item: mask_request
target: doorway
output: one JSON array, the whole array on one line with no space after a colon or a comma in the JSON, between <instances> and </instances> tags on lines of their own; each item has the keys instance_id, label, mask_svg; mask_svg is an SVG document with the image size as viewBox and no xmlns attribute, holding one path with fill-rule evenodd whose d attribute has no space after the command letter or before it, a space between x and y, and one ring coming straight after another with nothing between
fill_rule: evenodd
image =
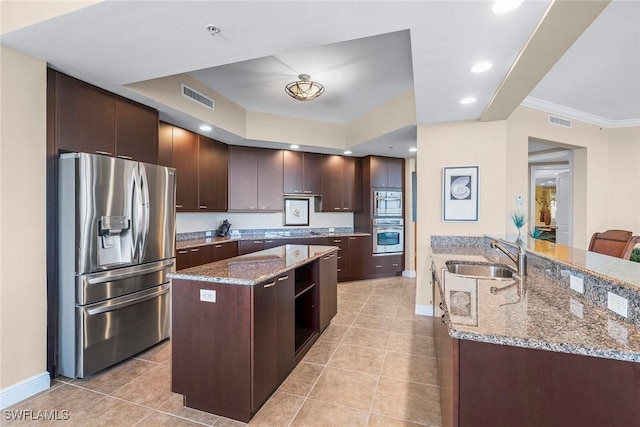
<instances>
[{"instance_id":1,"label":"doorway","mask_svg":"<svg viewBox=\"0 0 640 427\"><path fill-rule=\"evenodd\" d=\"M529 181L530 195L529 202L530 232L535 233L538 239L569 246L573 243L572 229L573 207L573 151L557 144L545 141L535 140L531 138L529 142Z\"/></svg>"}]
</instances>

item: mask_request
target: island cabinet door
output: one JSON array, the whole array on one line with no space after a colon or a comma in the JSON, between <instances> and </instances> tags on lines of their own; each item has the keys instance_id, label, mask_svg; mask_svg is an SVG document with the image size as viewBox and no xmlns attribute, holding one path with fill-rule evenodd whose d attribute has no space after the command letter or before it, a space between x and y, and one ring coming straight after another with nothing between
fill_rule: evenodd
<instances>
[{"instance_id":1,"label":"island cabinet door","mask_svg":"<svg viewBox=\"0 0 640 427\"><path fill-rule=\"evenodd\" d=\"M332 318L337 314L337 267L338 263L337 258L337 250L331 253L322 257L319 261L320 264L318 280L320 305L319 310L319 316L320 332L328 327Z\"/></svg>"},{"instance_id":2,"label":"island cabinet door","mask_svg":"<svg viewBox=\"0 0 640 427\"><path fill-rule=\"evenodd\" d=\"M295 363L295 280L293 272L278 277L277 282L277 296L278 300L277 307L277 343L278 353L277 357L278 361L278 383L284 381L293 368Z\"/></svg>"},{"instance_id":3,"label":"island cabinet door","mask_svg":"<svg viewBox=\"0 0 640 427\"><path fill-rule=\"evenodd\" d=\"M252 410L257 410L269 396L278 381L277 311L278 290L277 285L277 277L253 286L253 350L252 373L253 379Z\"/></svg>"},{"instance_id":4,"label":"island cabinet door","mask_svg":"<svg viewBox=\"0 0 640 427\"><path fill-rule=\"evenodd\" d=\"M228 284L190 280L172 279L172 339L172 391L185 396L185 406L248 422L251 415L251 302L252 286L232 286ZM215 290L215 303L211 296Z\"/></svg>"}]
</instances>

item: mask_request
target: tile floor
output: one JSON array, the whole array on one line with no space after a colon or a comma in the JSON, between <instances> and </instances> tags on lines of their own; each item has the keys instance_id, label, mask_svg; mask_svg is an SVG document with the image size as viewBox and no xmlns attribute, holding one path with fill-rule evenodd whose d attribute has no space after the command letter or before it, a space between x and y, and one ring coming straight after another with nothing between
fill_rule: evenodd
<instances>
[{"instance_id":1,"label":"tile floor","mask_svg":"<svg viewBox=\"0 0 640 427\"><path fill-rule=\"evenodd\" d=\"M441 420L431 317L415 316L415 279L390 278L341 283L338 289L338 313L329 326L302 361L250 422L250 426L441 426ZM8 420L6 411L1 414L0 426L24 425L105 426L242 426L242 423L182 406L182 396L170 391L170 342L166 341L101 373L79 380L61 379L54 381L50 389L8 409L30 411L33 419L41 411L56 411L59 419L68 414L68 420L46 421L40 420L22 421Z\"/></svg>"}]
</instances>

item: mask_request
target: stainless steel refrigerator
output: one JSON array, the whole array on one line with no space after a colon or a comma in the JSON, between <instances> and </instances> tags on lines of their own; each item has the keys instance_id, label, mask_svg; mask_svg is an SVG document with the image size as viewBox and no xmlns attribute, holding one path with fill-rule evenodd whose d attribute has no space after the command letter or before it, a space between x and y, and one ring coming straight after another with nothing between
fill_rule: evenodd
<instances>
[{"instance_id":1,"label":"stainless steel refrigerator","mask_svg":"<svg viewBox=\"0 0 640 427\"><path fill-rule=\"evenodd\" d=\"M82 378L127 358L167 338L170 332L170 281L166 275L175 270L175 169L105 156L81 153L60 154L59 163L59 327L58 373L65 376Z\"/></svg>"}]
</instances>

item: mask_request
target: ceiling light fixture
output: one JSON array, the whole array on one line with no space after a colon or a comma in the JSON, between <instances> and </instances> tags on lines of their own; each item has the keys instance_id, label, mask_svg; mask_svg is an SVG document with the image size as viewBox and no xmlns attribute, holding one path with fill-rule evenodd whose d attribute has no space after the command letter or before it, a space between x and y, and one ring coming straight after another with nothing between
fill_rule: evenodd
<instances>
[{"instance_id":1,"label":"ceiling light fixture","mask_svg":"<svg viewBox=\"0 0 640 427\"><path fill-rule=\"evenodd\" d=\"M217 35L221 31L220 28L217 27L213 25L208 25L206 28L212 37L213 36Z\"/></svg>"},{"instance_id":2,"label":"ceiling light fixture","mask_svg":"<svg viewBox=\"0 0 640 427\"><path fill-rule=\"evenodd\" d=\"M200 130L208 132L212 130L212 127L208 125L201 125L199 128Z\"/></svg>"},{"instance_id":3,"label":"ceiling light fixture","mask_svg":"<svg viewBox=\"0 0 640 427\"><path fill-rule=\"evenodd\" d=\"M409 148L409 152L416 152L418 151L417 148L413 147L411 148Z\"/></svg>"},{"instance_id":4,"label":"ceiling light fixture","mask_svg":"<svg viewBox=\"0 0 640 427\"><path fill-rule=\"evenodd\" d=\"M353 153L352 152L351 150L347 150L343 152L345 155L349 155Z\"/></svg>"},{"instance_id":5,"label":"ceiling light fixture","mask_svg":"<svg viewBox=\"0 0 640 427\"><path fill-rule=\"evenodd\" d=\"M476 98L470 97L466 97L468 98L464 98L459 102L464 105L471 104L476 102Z\"/></svg>"},{"instance_id":6,"label":"ceiling light fixture","mask_svg":"<svg viewBox=\"0 0 640 427\"><path fill-rule=\"evenodd\" d=\"M494 4L492 11L497 14L502 14L510 12L516 9L522 4L523 0L497 0Z\"/></svg>"},{"instance_id":7,"label":"ceiling light fixture","mask_svg":"<svg viewBox=\"0 0 640 427\"><path fill-rule=\"evenodd\" d=\"M320 96L324 91L323 85L310 80L310 76L307 74L301 74L297 77L301 80L287 84L285 88L286 92L292 97L297 100L304 101L312 100Z\"/></svg>"},{"instance_id":8,"label":"ceiling light fixture","mask_svg":"<svg viewBox=\"0 0 640 427\"><path fill-rule=\"evenodd\" d=\"M480 73L488 70L492 68L492 64L488 62L480 62L476 64L471 68L471 72L476 73Z\"/></svg>"},{"instance_id":9,"label":"ceiling light fixture","mask_svg":"<svg viewBox=\"0 0 640 427\"><path fill-rule=\"evenodd\" d=\"M293 149L298 149L300 148L299 145L295 144L290 145L290 148Z\"/></svg>"}]
</instances>

